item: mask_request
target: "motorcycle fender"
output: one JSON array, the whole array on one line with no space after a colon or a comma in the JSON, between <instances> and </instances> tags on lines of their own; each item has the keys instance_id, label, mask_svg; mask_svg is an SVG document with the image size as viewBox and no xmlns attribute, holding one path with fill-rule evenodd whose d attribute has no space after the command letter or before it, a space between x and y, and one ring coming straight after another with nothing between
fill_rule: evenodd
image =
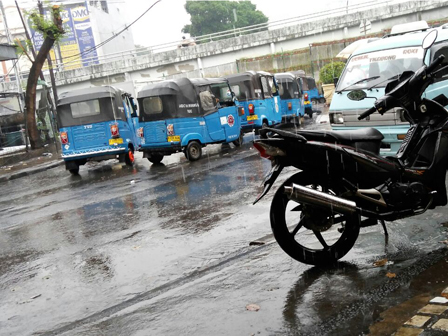
<instances>
[{"instance_id":1,"label":"motorcycle fender","mask_svg":"<svg viewBox=\"0 0 448 336\"><path fill-rule=\"evenodd\" d=\"M265 177L262 183L264 187L263 191L259 194L253 204L254 205L266 195L269 191L276 180L280 174L284 166L278 163L274 164L270 171Z\"/></svg>"}]
</instances>

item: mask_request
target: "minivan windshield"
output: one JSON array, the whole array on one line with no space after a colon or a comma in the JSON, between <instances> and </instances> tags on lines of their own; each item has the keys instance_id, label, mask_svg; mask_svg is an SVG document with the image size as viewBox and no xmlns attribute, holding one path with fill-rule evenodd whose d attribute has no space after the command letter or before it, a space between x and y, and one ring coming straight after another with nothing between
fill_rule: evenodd
<instances>
[{"instance_id":1,"label":"minivan windshield","mask_svg":"<svg viewBox=\"0 0 448 336\"><path fill-rule=\"evenodd\" d=\"M387 79L406 71L416 71L423 65L424 49L416 46L412 47L399 48L377 51L353 56L348 62L338 83L337 90L342 90L350 86L350 90L370 87L373 85L379 87L387 85ZM360 82L362 79L375 77L379 76L373 81ZM351 85L359 81L359 84Z\"/></svg>"}]
</instances>

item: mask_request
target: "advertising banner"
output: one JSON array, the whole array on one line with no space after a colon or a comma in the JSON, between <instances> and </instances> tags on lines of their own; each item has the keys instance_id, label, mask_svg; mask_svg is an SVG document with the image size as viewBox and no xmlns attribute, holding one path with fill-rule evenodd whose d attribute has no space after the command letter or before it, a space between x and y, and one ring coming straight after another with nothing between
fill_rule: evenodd
<instances>
[{"instance_id":1,"label":"advertising banner","mask_svg":"<svg viewBox=\"0 0 448 336\"><path fill-rule=\"evenodd\" d=\"M64 9L61 13L62 20L63 24L63 28L65 32L64 36L59 42L61 58L64 63L64 70L68 70L77 68L81 67L81 61L79 57L80 51L75 32L70 8L63 7Z\"/></svg>"},{"instance_id":2,"label":"advertising banner","mask_svg":"<svg viewBox=\"0 0 448 336\"><path fill-rule=\"evenodd\" d=\"M79 48L81 53L83 67L94 64L98 64L97 53L95 49L95 43L92 28L90 17L86 2L82 4L75 5L71 5L76 7L71 8L71 16L73 21Z\"/></svg>"},{"instance_id":3,"label":"advertising banner","mask_svg":"<svg viewBox=\"0 0 448 336\"><path fill-rule=\"evenodd\" d=\"M98 64L97 52L95 49L95 44L88 7L86 2L64 5L61 14L65 33L63 37L59 42L59 49L61 58L64 65L62 69L66 70L73 69L94 64ZM36 52L38 52L42 45L44 40L43 34L30 28L33 42ZM51 59L55 62L55 52L51 49L50 54ZM49 16L50 10L44 9L45 16Z\"/></svg>"}]
</instances>

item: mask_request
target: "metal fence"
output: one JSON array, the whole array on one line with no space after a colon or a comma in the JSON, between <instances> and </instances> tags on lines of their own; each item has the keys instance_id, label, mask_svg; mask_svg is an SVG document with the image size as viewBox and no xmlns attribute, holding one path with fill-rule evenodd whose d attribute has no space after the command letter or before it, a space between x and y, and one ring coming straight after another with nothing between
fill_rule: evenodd
<instances>
[{"instance_id":1,"label":"metal fence","mask_svg":"<svg viewBox=\"0 0 448 336\"><path fill-rule=\"evenodd\" d=\"M200 44L243 35L269 30L273 30L326 18L359 12L374 8L397 3L410 2L406 0L385 0L374 2L370 1L352 4L347 1L347 5L337 8L329 10L323 10L316 13L297 16L292 18L269 22L215 33L198 36L194 37L195 44ZM89 58L83 58L83 62L94 65L107 63L125 59L133 58L142 55L154 54L176 49L181 47L182 41L178 40L148 47L123 51L100 56L100 55ZM79 65L80 54L56 61L52 66L59 71L72 68L75 63ZM431 2L439 2L434 0Z\"/></svg>"}]
</instances>

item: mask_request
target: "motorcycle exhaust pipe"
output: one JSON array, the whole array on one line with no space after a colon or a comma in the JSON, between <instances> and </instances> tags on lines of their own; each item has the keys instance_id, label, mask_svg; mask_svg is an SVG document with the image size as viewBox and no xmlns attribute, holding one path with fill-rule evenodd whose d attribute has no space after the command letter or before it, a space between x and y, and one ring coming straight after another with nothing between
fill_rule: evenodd
<instances>
[{"instance_id":1,"label":"motorcycle exhaust pipe","mask_svg":"<svg viewBox=\"0 0 448 336\"><path fill-rule=\"evenodd\" d=\"M284 193L288 195L289 199L301 203L313 205L320 207L324 209L350 215L357 212L357 207L355 202L331 195L309 188L294 183L290 186L284 186Z\"/></svg>"}]
</instances>

